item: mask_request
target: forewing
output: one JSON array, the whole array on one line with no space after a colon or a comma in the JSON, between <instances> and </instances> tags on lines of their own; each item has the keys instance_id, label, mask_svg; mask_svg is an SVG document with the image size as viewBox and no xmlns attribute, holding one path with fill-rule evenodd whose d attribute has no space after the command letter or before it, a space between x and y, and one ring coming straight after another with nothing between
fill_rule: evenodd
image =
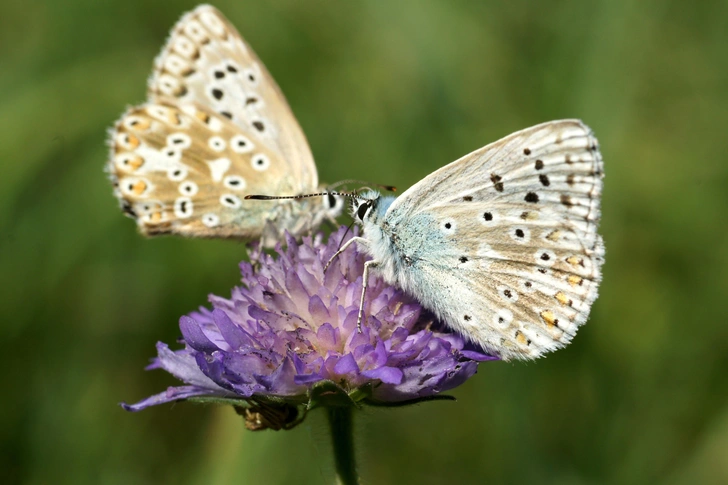
<instances>
[{"instance_id":1,"label":"forewing","mask_svg":"<svg viewBox=\"0 0 728 485\"><path fill-rule=\"evenodd\" d=\"M246 135L253 134L288 167L287 176L294 180L296 194L316 190L318 183L316 168L306 139L283 94L263 64L229 21L214 6L202 5L187 14L175 25L165 46L155 61L155 68L149 82L149 100L154 103L169 103L168 98L179 104L198 104L230 119Z\"/></svg>"},{"instance_id":2,"label":"forewing","mask_svg":"<svg viewBox=\"0 0 728 485\"><path fill-rule=\"evenodd\" d=\"M448 323L503 358L533 358L566 345L587 318L600 282L604 251L602 239L597 233L602 186L603 166L597 142L589 128L579 121L567 120L546 123L518 132L468 155L428 176L397 199L387 212L386 220L402 240L415 239L414 233L430 235L412 255L413 265L407 274L414 280L407 285Z\"/></svg>"}]
</instances>

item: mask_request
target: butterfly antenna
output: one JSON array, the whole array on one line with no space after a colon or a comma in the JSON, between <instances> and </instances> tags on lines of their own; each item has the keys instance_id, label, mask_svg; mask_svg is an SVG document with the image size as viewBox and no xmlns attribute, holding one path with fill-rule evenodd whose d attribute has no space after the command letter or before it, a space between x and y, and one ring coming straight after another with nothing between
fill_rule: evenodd
<instances>
[{"instance_id":1,"label":"butterfly antenna","mask_svg":"<svg viewBox=\"0 0 728 485\"><path fill-rule=\"evenodd\" d=\"M270 200L293 199L298 199L331 195L334 195L354 199L358 198L358 195L354 193L334 191L323 192L288 196L280 196L258 195L260 194L252 195L248 195L244 197L244 199L259 200Z\"/></svg>"},{"instance_id":2,"label":"butterfly antenna","mask_svg":"<svg viewBox=\"0 0 728 485\"><path fill-rule=\"evenodd\" d=\"M348 179L341 181L337 182L329 186L330 188L334 189L340 186L354 183L362 185L369 185L370 183L366 181L359 180L353 179ZM396 192L396 188L395 186L380 184L370 184L383 190L391 192Z\"/></svg>"}]
</instances>

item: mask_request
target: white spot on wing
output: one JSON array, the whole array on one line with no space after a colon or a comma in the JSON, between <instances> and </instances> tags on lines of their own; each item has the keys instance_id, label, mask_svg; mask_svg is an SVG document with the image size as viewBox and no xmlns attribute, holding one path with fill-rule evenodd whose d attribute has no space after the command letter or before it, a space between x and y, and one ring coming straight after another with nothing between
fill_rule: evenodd
<instances>
[{"instance_id":1,"label":"white spot on wing","mask_svg":"<svg viewBox=\"0 0 728 485\"><path fill-rule=\"evenodd\" d=\"M207 162L211 172L211 178L216 182L220 182L225 174L229 169L231 165L230 159L226 158L221 158L213 161Z\"/></svg>"},{"instance_id":2,"label":"white spot on wing","mask_svg":"<svg viewBox=\"0 0 728 485\"><path fill-rule=\"evenodd\" d=\"M514 303L518 301L518 293L513 289L507 286L503 285L498 285L497 290L501 298L510 303Z\"/></svg>"},{"instance_id":3,"label":"white spot on wing","mask_svg":"<svg viewBox=\"0 0 728 485\"><path fill-rule=\"evenodd\" d=\"M256 154L251 158L251 162L252 168L258 171L264 171L268 169L270 165L270 161L266 155L262 154Z\"/></svg>"},{"instance_id":4,"label":"white spot on wing","mask_svg":"<svg viewBox=\"0 0 728 485\"><path fill-rule=\"evenodd\" d=\"M167 170L167 175L170 180L178 182L183 180L187 177L188 173L187 168L183 165L179 165L181 166L176 166L171 168Z\"/></svg>"},{"instance_id":5,"label":"white spot on wing","mask_svg":"<svg viewBox=\"0 0 728 485\"><path fill-rule=\"evenodd\" d=\"M198 188L197 184L191 181L187 181L182 183L179 187L179 191L182 195L189 196L195 196L198 192Z\"/></svg>"},{"instance_id":6,"label":"white spot on wing","mask_svg":"<svg viewBox=\"0 0 728 485\"><path fill-rule=\"evenodd\" d=\"M494 316L494 324L500 328L504 328L508 327L513 320L513 313L507 309L503 308L498 310Z\"/></svg>"},{"instance_id":7,"label":"white spot on wing","mask_svg":"<svg viewBox=\"0 0 728 485\"><path fill-rule=\"evenodd\" d=\"M175 216L179 218L187 218L193 215L193 204L191 199L187 197L180 197L175 200L174 209Z\"/></svg>"},{"instance_id":8,"label":"white spot on wing","mask_svg":"<svg viewBox=\"0 0 728 485\"><path fill-rule=\"evenodd\" d=\"M225 32L224 26L220 20L210 11L203 11L200 15L200 19L205 26L210 29L211 32L218 36L222 36Z\"/></svg>"},{"instance_id":9,"label":"white spot on wing","mask_svg":"<svg viewBox=\"0 0 728 485\"><path fill-rule=\"evenodd\" d=\"M237 135L232 137L230 141L230 145L233 151L237 153L246 153L252 151L254 147L253 143L245 137L241 135Z\"/></svg>"},{"instance_id":10,"label":"white spot on wing","mask_svg":"<svg viewBox=\"0 0 728 485\"><path fill-rule=\"evenodd\" d=\"M191 147L191 138L187 134L181 133L175 133L168 136L167 139L167 146L172 147L179 149L185 149Z\"/></svg>"},{"instance_id":11,"label":"white spot on wing","mask_svg":"<svg viewBox=\"0 0 728 485\"><path fill-rule=\"evenodd\" d=\"M449 235L454 234L456 230L456 224L454 220L452 219L446 219L440 223L440 229L444 234Z\"/></svg>"},{"instance_id":12,"label":"white spot on wing","mask_svg":"<svg viewBox=\"0 0 728 485\"><path fill-rule=\"evenodd\" d=\"M219 225L220 221L219 217L216 214L210 213L203 215L202 219L202 223L206 226L211 228L216 226Z\"/></svg>"},{"instance_id":13,"label":"white spot on wing","mask_svg":"<svg viewBox=\"0 0 728 485\"><path fill-rule=\"evenodd\" d=\"M221 137L217 136L212 136L208 141L208 143L209 147L215 151L219 152L224 150L226 146L225 142Z\"/></svg>"},{"instance_id":14,"label":"white spot on wing","mask_svg":"<svg viewBox=\"0 0 728 485\"><path fill-rule=\"evenodd\" d=\"M246 187L246 183L244 178L238 175L229 175L224 178L223 183L227 188L234 190L242 190Z\"/></svg>"},{"instance_id":15,"label":"white spot on wing","mask_svg":"<svg viewBox=\"0 0 728 485\"><path fill-rule=\"evenodd\" d=\"M231 194L224 194L220 196L220 202L223 206L235 209L240 207L241 203L240 199L236 196Z\"/></svg>"}]
</instances>

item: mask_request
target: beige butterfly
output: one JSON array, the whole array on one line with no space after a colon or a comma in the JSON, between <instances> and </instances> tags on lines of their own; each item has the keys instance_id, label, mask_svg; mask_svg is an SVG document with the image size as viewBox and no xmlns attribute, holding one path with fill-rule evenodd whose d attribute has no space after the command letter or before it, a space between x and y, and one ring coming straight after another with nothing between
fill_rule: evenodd
<instances>
[{"instance_id":1,"label":"beige butterfly","mask_svg":"<svg viewBox=\"0 0 728 485\"><path fill-rule=\"evenodd\" d=\"M148 102L128 110L115 125L110 136L111 154L107 168L123 211L136 220L140 232L146 235L174 234L197 237L260 239L265 246L273 246L286 230L297 236L317 228L324 220L333 220L343 209L343 199L333 196L264 202L243 200L246 193L259 193L295 195L320 191L316 167L305 137L281 91L262 63L226 18L212 6L202 5L183 16L173 28L166 44L155 61L148 89Z\"/></svg>"}]
</instances>

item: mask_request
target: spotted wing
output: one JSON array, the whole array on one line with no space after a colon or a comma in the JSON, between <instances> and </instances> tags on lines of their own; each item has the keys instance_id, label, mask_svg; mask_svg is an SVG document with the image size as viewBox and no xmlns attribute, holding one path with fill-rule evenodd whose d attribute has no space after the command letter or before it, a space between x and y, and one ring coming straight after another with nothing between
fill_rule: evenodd
<instances>
[{"instance_id":1,"label":"spotted wing","mask_svg":"<svg viewBox=\"0 0 728 485\"><path fill-rule=\"evenodd\" d=\"M254 133L241 134L239 127L226 118L207 108L193 104L173 105L150 104L130 109L117 123L111 133L111 156L107 166L124 212L135 219L141 232L147 235L174 233L187 236L256 238L261 235L267 221L277 219L272 210L284 211L286 204L273 206L243 199L246 193L288 193L295 190L287 173L288 168L278 153L270 148Z\"/></svg>"},{"instance_id":2,"label":"spotted wing","mask_svg":"<svg viewBox=\"0 0 728 485\"><path fill-rule=\"evenodd\" d=\"M604 251L602 239L597 233L602 187L603 165L597 142L590 129L577 119L545 123L516 133L463 157L428 176L395 200L386 213L384 222L395 229L402 248L411 248L411 265L401 272L400 283L453 327L503 358L530 359L564 346L570 341L579 326L586 322L600 282ZM423 234L427 234L427 242L417 245Z\"/></svg>"},{"instance_id":3,"label":"spotted wing","mask_svg":"<svg viewBox=\"0 0 728 485\"><path fill-rule=\"evenodd\" d=\"M202 5L185 15L173 28L166 44L155 61L155 68L149 82L149 100L154 103L171 104L198 104L228 118L245 134L255 134L259 139L259 144L271 151L288 170L282 175L290 178L296 194L314 191L318 185L318 175L308 143L283 94L263 64L229 21L214 6Z\"/></svg>"}]
</instances>

